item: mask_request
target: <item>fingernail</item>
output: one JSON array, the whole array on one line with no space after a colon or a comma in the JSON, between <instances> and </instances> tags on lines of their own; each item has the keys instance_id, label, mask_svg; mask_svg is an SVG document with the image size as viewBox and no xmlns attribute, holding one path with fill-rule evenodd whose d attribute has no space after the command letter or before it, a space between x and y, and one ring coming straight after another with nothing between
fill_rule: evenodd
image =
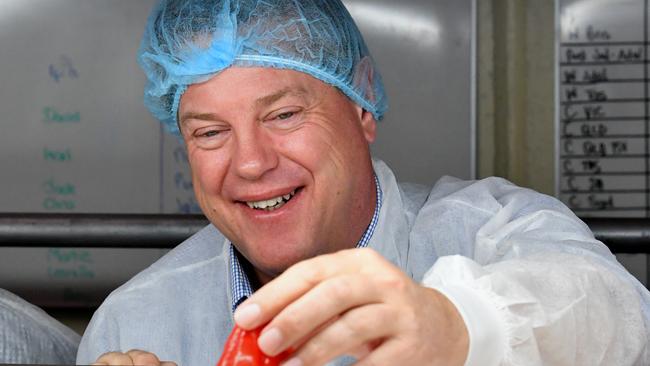
<instances>
[{"instance_id":1,"label":"fingernail","mask_svg":"<svg viewBox=\"0 0 650 366\"><path fill-rule=\"evenodd\" d=\"M282 366L301 366L303 365L300 359L296 357L289 359L288 361L282 364Z\"/></svg>"},{"instance_id":2,"label":"fingernail","mask_svg":"<svg viewBox=\"0 0 650 366\"><path fill-rule=\"evenodd\" d=\"M255 304L247 304L237 309L234 314L234 319L237 324L243 327L248 328L254 325L256 321L259 317L261 313L261 309L259 305Z\"/></svg>"},{"instance_id":3,"label":"fingernail","mask_svg":"<svg viewBox=\"0 0 650 366\"><path fill-rule=\"evenodd\" d=\"M262 333L258 340L258 345L262 351L266 354L270 355L274 355L281 345L282 341L282 334L277 328L273 328Z\"/></svg>"}]
</instances>

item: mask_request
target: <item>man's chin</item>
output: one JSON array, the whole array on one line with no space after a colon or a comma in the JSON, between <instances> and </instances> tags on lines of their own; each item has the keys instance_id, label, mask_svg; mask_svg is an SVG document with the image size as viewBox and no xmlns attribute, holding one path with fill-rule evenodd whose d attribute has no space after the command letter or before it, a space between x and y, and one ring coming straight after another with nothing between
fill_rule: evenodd
<instances>
[{"instance_id":1,"label":"man's chin","mask_svg":"<svg viewBox=\"0 0 650 366\"><path fill-rule=\"evenodd\" d=\"M283 255L275 255L271 258L267 257L260 257L256 262L259 264L256 267L261 270L270 275L272 274L276 276L282 273L287 269L297 263L311 257L306 256L291 254Z\"/></svg>"},{"instance_id":2,"label":"man's chin","mask_svg":"<svg viewBox=\"0 0 650 366\"><path fill-rule=\"evenodd\" d=\"M277 246L248 251L253 254L250 258L251 264L255 266L258 272L262 272L268 276L274 278L281 274L287 269L297 263L314 257L320 254L304 249L306 248L286 248Z\"/></svg>"}]
</instances>

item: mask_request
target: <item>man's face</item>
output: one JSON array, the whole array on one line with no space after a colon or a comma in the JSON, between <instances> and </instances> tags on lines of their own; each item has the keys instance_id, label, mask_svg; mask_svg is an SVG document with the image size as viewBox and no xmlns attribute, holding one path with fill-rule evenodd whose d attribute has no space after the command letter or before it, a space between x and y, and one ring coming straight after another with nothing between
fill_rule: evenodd
<instances>
[{"instance_id":1,"label":"man's face","mask_svg":"<svg viewBox=\"0 0 650 366\"><path fill-rule=\"evenodd\" d=\"M180 99L179 121L188 152L196 197L203 211L213 224L230 239L255 268L260 280L263 284L300 260L354 246L370 222L375 204L375 188L368 144L375 139L375 122L371 114L363 110L336 89L306 74L294 71L263 68L242 68L232 67L203 83L191 85Z\"/></svg>"}]
</instances>

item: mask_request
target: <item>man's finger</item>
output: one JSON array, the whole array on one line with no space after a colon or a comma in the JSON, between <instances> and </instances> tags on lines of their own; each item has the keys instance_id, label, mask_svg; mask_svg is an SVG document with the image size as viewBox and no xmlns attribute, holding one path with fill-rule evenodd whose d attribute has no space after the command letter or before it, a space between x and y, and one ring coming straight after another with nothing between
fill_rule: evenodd
<instances>
[{"instance_id":1,"label":"man's finger","mask_svg":"<svg viewBox=\"0 0 650 366\"><path fill-rule=\"evenodd\" d=\"M288 269L282 274L258 290L238 308L234 315L236 323L244 329L252 329L267 323L283 309L311 289L324 280L337 275L362 272L364 264L370 263L386 262L380 255L370 249L350 249L331 254L324 255L300 262Z\"/></svg>"},{"instance_id":2,"label":"man's finger","mask_svg":"<svg viewBox=\"0 0 650 366\"><path fill-rule=\"evenodd\" d=\"M96 360L95 364L100 365L109 365L132 366L134 365L133 361L131 357L124 353L116 352L109 352L102 355Z\"/></svg>"},{"instance_id":3,"label":"man's finger","mask_svg":"<svg viewBox=\"0 0 650 366\"><path fill-rule=\"evenodd\" d=\"M381 301L382 294L374 285L373 281L365 276L355 274L353 275L341 275L323 281L284 309L266 326L260 337L260 347L266 354L275 355L290 347L295 348L297 342L311 333L329 320L345 312L349 309ZM281 338L280 344L276 339L271 342L266 342L265 334L275 329Z\"/></svg>"},{"instance_id":4,"label":"man's finger","mask_svg":"<svg viewBox=\"0 0 650 366\"><path fill-rule=\"evenodd\" d=\"M388 338L395 333L395 322L380 320L385 319L394 319L397 315L389 306L382 304L373 304L350 310L337 320L310 339L292 355L299 359L303 365L321 365L343 354L360 356L360 350L364 349L369 352L370 344L376 344L376 341Z\"/></svg>"},{"instance_id":5,"label":"man's finger","mask_svg":"<svg viewBox=\"0 0 650 366\"><path fill-rule=\"evenodd\" d=\"M112 352L106 353L99 357L93 365L130 366L134 365L141 366L177 366L174 362L165 361L167 362L160 361L158 357L155 354L140 350L134 349L125 353L117 352Z\"/></svg>"},{"instance_id":6,"label":"man's finger","mask_svg":"<svg viewBox=\"0 0 650 366\"><path fill-rule=\"evenodd\" d=\"M127 354L133 361L133 365L144 366L160 366L161 363L158 357L152 353L140 350L135 349L127 352Z\"/></svg>"},{"instance_id":7,"label":"man's finger","mask_svg":"<svg viewBox=\"0 0 650 366\"><path fill-rule=\"evenodd\" d=\"M356 363L352 366L366 366L389 365L411 365L410 360L414 358L410 353L417 352L417 349L412 347L408 349L400 347L398 341L394 339L392 339L385 342ZM435 366L439 364L431 364Z\"/></svg>"}]
</instances>

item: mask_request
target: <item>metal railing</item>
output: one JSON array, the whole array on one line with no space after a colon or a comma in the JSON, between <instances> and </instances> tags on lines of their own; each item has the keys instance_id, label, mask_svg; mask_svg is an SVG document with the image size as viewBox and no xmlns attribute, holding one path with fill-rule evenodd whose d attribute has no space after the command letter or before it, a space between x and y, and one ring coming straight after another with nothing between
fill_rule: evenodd
<instances>
[{"instance_id":1,"label":"metal railing","mask_svg":"<svg viewBox=\"0 0 650 366\"><path fill-rule=\"evenodd\" d=\"M0 246L23 247L86 247L109 248L172 248L208 224L207 220L203 215L131 214L46 214L5 213L0 215ZM599 240L603 241L614 253L650 253L650 219L613 219L591 218L585 220Z\"/></svg>"},{"instance_id":2,"label":"metal railing","mask_svg":"<svg viewBox=\"0 0 650 366\"><path fill-rule=\"evenodd\" d=\"M172 248L208 224L207 219L202 215L133 214L6 214L0 214L0 246L25 247L61 247L116 248Z\"/></svg>"},{"instance_id":3,"label":"metal railing","mask_svg":"<svg viewBox=\"0 0 650 366\"><path fill-rule=\"evenodd\" d=\"M640 218L641 219L621 218L589 218L584 220L591 229L596 237L608 246L613 253L650 253L650 219Z\"/></svg>"}]
</instances>

